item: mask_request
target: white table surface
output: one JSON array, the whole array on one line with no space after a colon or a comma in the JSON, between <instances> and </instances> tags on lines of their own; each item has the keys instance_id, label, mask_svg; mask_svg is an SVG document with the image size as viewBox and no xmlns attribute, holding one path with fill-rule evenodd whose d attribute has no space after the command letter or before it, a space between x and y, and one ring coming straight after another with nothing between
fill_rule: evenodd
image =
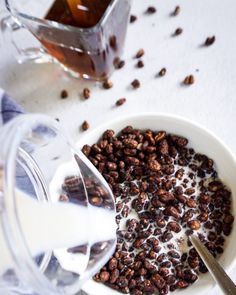
<instances>
[{"instance_id":1,"label":"white table surface","mask_svg":"<svg viewBox=\"0 0 236 295\"><path fill-rule=\"evenodd\" d=\"M236 11L236 0L225 1L219 0L145 0L134 0L132 12L138 16L138 21L129 25L124 57L126 64L124 68L115 72L112 77L114 87L109 90L104 90L97 83L85 82L67 77L57 65L47 64L17 64L11 56L9 46L1 41L0 48L0 85L29 112L43 113L59 118L75 141L82 135L78 128L84 120L88 120L92 129L101 123L122 115L146 112L162 112L180 115L197 122L205 126L217 135L236 153ZM136 61L133 57L139 48L144 48L146 53L143 59L145 66L142 70L135 68ZM196 81L194 85L187 87L181 86L181 82L188 74L194 74ZM201 46L206 37L216 35L216 43L206 49ZM90 88L92 92L91 98L87 101L81 100L81 92L85 86ZM148 16L143 14L148 5L155 5L159 11L155 14ZM140 79L142 87L136 90L130 88L130 82L136 78ZM116 100L122 97L127 97L127 103L121 107L114 107ZM181 14L176 17L169 17L176 5L181 5ZM167 67L167 75L162 78L154 78L162 67ZM170 37L177 27L183 27L183 34L177 37ZM60 91L65 88L69 93L69 99L60 100ZM236 282L236 268L230 273ZM216 287L211 294L222 294ZM3 10L3 0L0 5L0 9Z\"/></svg>"}]
</instances>

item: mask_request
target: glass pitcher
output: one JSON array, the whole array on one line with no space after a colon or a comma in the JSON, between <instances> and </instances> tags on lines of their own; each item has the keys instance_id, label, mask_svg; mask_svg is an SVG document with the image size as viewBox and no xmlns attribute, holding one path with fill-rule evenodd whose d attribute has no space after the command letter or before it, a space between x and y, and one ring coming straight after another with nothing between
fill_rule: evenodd
<instances>
[{"instance_id":1,"label":"glass pitcher","mask_svg":"<svg viewBox=\"0 0 236 295\"><path fill-rule=\"evenodd\" d=\"M6 6L12 17L8 16L1 21L1 29L10 44L12 44L14 55L20 63L30 60L38 62L52 61L58 63L68 72L75 77L81 77L86 79L103 80L107 79L111 74L117 61L121 56L126 34L132 0L39 0L35 1L25 0L5 0ZM22 34L22 29L27 29L36 37L39 42L39 46L29 45L29 48L25 43L26 39Z\"/></svg>"},{"instance_id":2,"label":"glass pitcher","mask_svg":"<svg viewBox=\"0 0 236 295\"><path fill-rule=\"evenodd\" d=\"M115 208L113 196L108 185L99 173L81 152L73 146L62 130L58 122L43 115L20 115L0 129L0 138L1 142L0 153L0 249L1 253L0 270L0 294L55 295L62 294L77 294L84 282L98 271L108 260L114 251L116 242Z\"/></svg>"}]
</instances>

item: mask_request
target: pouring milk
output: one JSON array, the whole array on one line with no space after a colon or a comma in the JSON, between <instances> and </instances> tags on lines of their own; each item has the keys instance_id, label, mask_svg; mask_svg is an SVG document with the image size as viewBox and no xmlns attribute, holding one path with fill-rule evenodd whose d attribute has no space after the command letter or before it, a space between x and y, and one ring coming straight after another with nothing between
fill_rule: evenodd
<instances>
[{"instance_id":1,"label":"pouring milk","mask_svg":"<svg viewBox=\"0 0 236 295\"><path fill-rule=\"evenodd\" d=\"M48 250L52 250L62 248L70 248L88 243L89 242L92 244L101 241L107 241L116 237L116 225L114 212L110 212L102 208L92 207L90 209L90 213L89 215L86 207L64 202L50 203L42 203L24 194L19 189L16 193L16 199L19 219L22 230L24 236L32 256L34 257ZM13 266L12 258L5 240L4 232L0 226L0 247L1 251L0 270L0 275ZM93 218L93 226L88 228L88 226L91 221L90 216Z\"/></svg>"}]
</instances>

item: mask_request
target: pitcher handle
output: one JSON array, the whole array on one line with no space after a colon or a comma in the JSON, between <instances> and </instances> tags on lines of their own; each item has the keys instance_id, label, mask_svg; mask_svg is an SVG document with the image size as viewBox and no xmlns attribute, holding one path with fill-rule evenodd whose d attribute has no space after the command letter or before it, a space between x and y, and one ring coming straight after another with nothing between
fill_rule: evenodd
<instances>
[{"instance_id":1,"label":"pitcher handle","mask_svg":"<svg viewBox=\"0 0 236 295\"><path fill-rule=\"evenodd\" d=\"M52 58L45 51L42 47L26 47L19 45L17 41L13 39L15 34L21 30L26 30L26 29L23 25L19 23L19 21L10 15L8 14L9 15L2 16L0 20L0 29L2 33L2 43L1 41L2 46L7 46L7 48L10 48L11 54L18 62L19 63L24 63L30 61L36 63L44 63L51 62Z\"/></svg>"}]
</instances>

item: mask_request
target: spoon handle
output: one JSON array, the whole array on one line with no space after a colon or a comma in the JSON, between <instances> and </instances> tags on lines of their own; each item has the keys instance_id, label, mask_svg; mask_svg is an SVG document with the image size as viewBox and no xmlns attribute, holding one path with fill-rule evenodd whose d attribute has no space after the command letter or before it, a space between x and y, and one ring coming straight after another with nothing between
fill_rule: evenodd
<instances>
[{"instance_id":1,"label":"spoon handle","mask_svg":"<svg viewBox=\"0 0 236 295\"><path fill-rule=\"evenodd\" d=\"M203 261L207 267L212 276L223 292L224 294L229 295L236 295L236 286L226 273L219 263L216 260L208 250L201 242L197 236L193 235L189 237L191 242L197 251Z\"/></svg>"}]
</instances>

